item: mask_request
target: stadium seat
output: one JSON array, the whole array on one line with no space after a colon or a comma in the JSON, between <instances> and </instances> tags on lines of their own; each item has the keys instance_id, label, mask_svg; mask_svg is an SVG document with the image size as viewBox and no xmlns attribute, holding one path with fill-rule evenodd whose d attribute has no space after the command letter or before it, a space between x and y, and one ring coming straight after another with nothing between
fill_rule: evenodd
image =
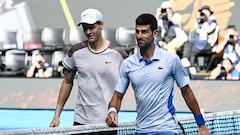
<instances>
[{"instance_id":1,"label":"stadium seat","mask_svg":"<svg viewBox=\"0 0 240 135\"><path fill-rule=\"evenodd\" d=\"M12 49L14 50L6 50L5 54L3 57L2 55L3 59L2 66L1 64L2 69L0 73L0 76L23 76L25 74L26 70L27 53L26 51L22 50Z\"/></svg>"},{"instance_id":2,"label":"stadium seat","mask_svg":"<svg viewBox=\"0 0 240 135\"><path fill-rule=\"evenodd\" d=\"M70 28L69 31L69 44L72 45L79 43L87 39L84 34L81 28Z\"/></svg>"},{"instance_id":3,"label":"stadium seat","mask_svg":"<svg viewBox=\"0 0 240 135\"><path fill-rule=\"evenodd\" d=\"M63 28L52 28L47 27L43 28L41 36L42 48L43 51L52 51L60 49L64 49L65 45L65 29Z\"/></svg>"},{"instance_id":4,"label":"stadium seat","mask_svg":"<svg viewBox=\"0 0 240 135\"><path fill-rule=\"evenodd\" d=\"M116 44L117 44L116 39L116 28L105 28L102 30L102 34L104 38L115 43Z\"/></svg>"},{"instance_id":5,"label":"stadium seat","mask_svg":"<svg viewBox=\"0 0 240 135\"><path fill-rule=\"evenodd\" d=\"M118 27L116 30L116 40L117 44L121 46L128 54L132 54L134 50L135 44L136 46L135 34L135 30L134 28L122 27Z\"/></svg>"},{"instance_id":6,"label":"stadium seat","mask_svg":"<svg viewBox=\"0 0 240 135\"><path fill-rule=\"evenodd\" d=\"M51 64L53 68L53 77L58 77L59 76L58 73L57 68L58 70L59 64L63 59L65 55L65 52L63 51L54 51L52 55Z\"/></svg>"},{"instance_id":7,"label":"stadium seat","mask_svg":"<svg viewBox=\"0 0 240 135\"><path fill-rule=\"evenodd\" d=\"M42 47L41 39L42 29L35 29L37 30L32 29L34 30L29 30L23 31L23 48L27 50L31 50L43 48Z\"/></svg>"},{"instance_id":8,"label":"stadium seat","mask_svg":"<svg viewBox=\"0 0 240 135\"><path fill-rule=\"evenodd\" d=\"M16 49L17 47L17 33L18 32L14 31L0 30L0 50Z\"/></svg>"}]
</instances>

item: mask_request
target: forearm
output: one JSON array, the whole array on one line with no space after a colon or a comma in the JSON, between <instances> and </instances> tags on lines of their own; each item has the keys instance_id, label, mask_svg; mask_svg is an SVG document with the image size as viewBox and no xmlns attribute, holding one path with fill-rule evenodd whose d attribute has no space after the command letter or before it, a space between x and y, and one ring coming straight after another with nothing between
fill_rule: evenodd
<instances>
[{"instance_id":1,"label":"forearm","mask_svg":"<svg viewBox=\"0 0 240 135\"><path fill-rule=\"evenodd\" d=\"M38 70L38 74L40 78L44 78L45 77L44 70L43 68L39 68Z\"/></svg>"},{"instance_id":2,"label":"forearm","mask_svg":"<svg viewBox=\"0 0 240 135\"><path fill-rule=\"evenodd\" d=\"M155 15L156 19L158 20L161 14L161 8L157 8Z\"/></svg>"},{"instance_id":3,"label":"forearm","mask_svg":"<svg viewBox=\"0 0 240 135\"><path fill-rule=\"evenodd\" d=\"M212 70L210 74L209 79L216 79L220 73L221 71L221 67L222 65L221 64L217 64L217 67Z\"/></svg>"},{"instance_id":4,"label":"forearm","mask_svg":"<svg viewBox=\"0 0 240 135\"><path fill-rule=\"evenodd\" d=\"M217 24L215 23L211 23L210 25L209 23L208 32L208 33L212 33L215 29L216 31Z\"/></svg>"},{"instance_id":5,"label":"forearm","mask_svg":"<svg viewBox=\"0 0 240 135\"><path fill-rule=\"evenodd\" d=\"M110 102L109 103L109 108L113 107L116 108L117 112L119 112L121 105L121 103L123 96L122 94L115 91L113 96Z\"/></svg>"},{"instance_id":6,"label":"forearm","mask_svg":"<svg viewBox=\"0 0 240 135\"><path fill-rule=\"evenodd\" d=\"M194 115L202 113L200 111L200 109L198 103L195 96L194 96L193 92L189 86L185 86L181 91L182 91L182 95L188 107Z\"/></svg>"},{"instance_id":7,"label":"forearm","mask_svg":"<svg viewBox=\"0 0 240 135\"><path fill-rule=\"evenodd\" d=\"M33 77L34 73L35 67L33 64L29 69L26 74L26 77Z\"/></svg>"},{"instance_id":8,"label":"forearm","mask_svg":"<svg viewBox=\"0 0 240 135\"><path fill-rule=\"evenodd\" d=\"M205 121L202 114L201 114L199 106L197 101L192 91L192 90L188 84L187 86L186 86L182 88L181 89L182 94L187 105L191 111L194 115L195 121L196 119L196 123L199 127L198 132L198 134L206 135L209 135L209 132L206 126L205 125Z\"/></svg>"},{"instance_id":9,"label":"forearm","mask_svg":"<svg viewBox=\"0 0 240 135\"><path fill-rule=\"evenodd\" d=\"M73 84L71 83L67 83L66 80L63 80L63 82L61 86L58 98L56 109L55 113L55 117L60 117L60 115L63 109L65 104L68 99L72 89Z\"/></svg>"},{"instance_id":10,"label":"forearm","mask_svg":"<svg viewBox=\"0 0 240 135\"><path fill-rule=\"evenodd\" d=\"M224 49L225 45L226 45L228 40L227 39L223 39L223 41L219 43L216 47L216 53L221 53Z\"/></svg>"}]
</instances>

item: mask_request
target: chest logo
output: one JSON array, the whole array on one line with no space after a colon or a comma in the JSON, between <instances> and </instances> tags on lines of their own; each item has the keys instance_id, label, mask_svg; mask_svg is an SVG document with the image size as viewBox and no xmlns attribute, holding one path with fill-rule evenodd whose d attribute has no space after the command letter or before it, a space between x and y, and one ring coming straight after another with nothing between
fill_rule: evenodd
<instances>
[{"instance_id":1,"label":"chest logo","mask_svg":"<svg viewBox=\"0 0 240 135\"><path fill-rule=\"evenodd\" d=\"M105 61L105 64L113 63L111 61Z\"/></svg>"}]
</instances>

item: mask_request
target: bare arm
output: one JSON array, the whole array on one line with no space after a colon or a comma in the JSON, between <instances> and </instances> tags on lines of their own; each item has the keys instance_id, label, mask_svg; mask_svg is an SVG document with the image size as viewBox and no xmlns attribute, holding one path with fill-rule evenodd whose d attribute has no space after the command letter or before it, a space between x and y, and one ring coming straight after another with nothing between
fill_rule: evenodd
<instances>
[{"instance_id":1,"label":"bare arm","mask_svg":"<svg viewBox=\"0 0 240 135\"><path fill-rule=\"evenodd\" d=\"M158 7L156 10L155 16L157 20L158 20L161 14L161 7Z\"/></svg>"},{"instance_id":2,"label":"bare arm","mask_svg":"<svg viewBox=\"0 0 240 135\"><path fill-rule=\"evenodd\" d=\"M120 93L115 91L113 96L109 104L109 108L113 107L114 108L116 109L116 112L112 111L111 113L110 111L107 117L106 120L107 125L112 126L118 126L118 120L117 111L118 113L120 109L123 96L124 95Z\"/></svg>"},{"instance_id":3,"label":"bare arm","mask_svg":"<svg viewBox=\"0 0 240 135\"><path fill-rule=\"evenodd\" d=\"M188 107L194 115L194 116L199 115L201 114L199 106L197 101L190 86L188 85L184 86L182 89L181 87L181 92L184 99ZM204 135L209 135L209 132L206 126L204 124L199 126L198 134L201 135L199 134Z\"/></svg>"},{"instance_id":4,"label":"bare arm","mask_svg":"<svg viewBox=\"0 0 240 135\"><path fill-rule=\"evenodd\" d=\"M222 42L221 42L217 45L216 46L216 52L217 54L222 52L224 49L224 48L228 41L228 39L224 38Z\"/></svg>"},{"instance_id":5,"label":"bare arm","mask_svg":"<svg viewBox=\"0 0 240 135\"><path fill-rule=\"evenodd\" d=\"M60 115L67 100L71 92L73 84L74 78L76 72L74 71L75 72L71 71L68 71L66 74L64 79L61 85L60 92L59 92L57 104L56 109L53 120L52 121L50 125L50 127L55 127L59 126L60 120L59 122L60 116Z\"/></svg>"},{"instance_id":6,"label":"bare arm","mask_svg":"<svg viewBox=\"0 0 240 135\"><path fill-rule=\"evenodd\" d=\"M52 76L53 68L51 67L47 67L49 68L44 69L44 66L39 64L40 63L34 62L28 70L26 74L26 77L33 77L35 76L35 72L33 71L37 70L38 74L38 77L41 78L47 78Z\"/></svg>"},{"instance_id":7,"label":"bare arm","mask_svg":"<svg viewBox=\"0 0 240 135\"><path fill-rule=\"evenodd\" d=\"M210 23L208 29L208 33L211 33L216 29L217 25L216 23Z\"/></svg>"},{"instance_id":8,"label":"bare arm","mask_svg":"<svg viewBox=\"0 0 240 135\"><path fill-rule=\"evenodd\" d=\"M43 67L38 69L38 74L40 78L44 78L48 76L45 76Z\"/></svg>"},{"instance_id":9,"label":"bare arm","mask_svg":"<svg viewBox=\"0 0 240 135\"><path fill-rule=\"evenodd\" d=\"M235 45L235 49L238 55L239 57L240 55L240 46L237 42Z\"/></svg>"},{"instance_id":10,"label":"bare arm","mask_svg":"<svg viewBox=\"0 0 240 135\"><path fill-rule=\"evenodd\" d=\"M28 77L33 77L35 68L35 65L31 65L31 66L28 70L26 74L26 78L27 77L30 78Z\"/></svg>"},{"instance_id":11,"label":"bare arm","mask_svg":"<svg viewBox=\"0 0 240 135\"><path fill-rule=\"evenodd\" d=\"M181 92L184 99L188 107L192 112L195 116L195 114L199 114L201 113L199 107L198 103L192 91L192 90L188 84L187 86L186 86L182 88L181 87Z\"/></svg>"}]
</instances>

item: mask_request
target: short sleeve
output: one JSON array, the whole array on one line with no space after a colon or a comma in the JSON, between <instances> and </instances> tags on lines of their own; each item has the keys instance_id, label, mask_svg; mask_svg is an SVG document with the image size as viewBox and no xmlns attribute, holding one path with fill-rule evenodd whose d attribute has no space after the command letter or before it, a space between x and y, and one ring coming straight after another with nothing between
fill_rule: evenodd
<instances>
[{"instance_id":1,"label":"short sleeve","mask_svg":"<svg viewBox=\"0 0 240 135\"><path fill-rule=\"evenodd\" d=\"M190 83L190 79L186 69L182 66L180 59L177 57L174 58L173 70L174 78L176 82L178 87L181 88L185 86Z\"/></svg>"},{"instance_id":2,"label":"short sleeve","mask_svg":"<svg viewBox=\"0 0 240 135\"><path fill-rule=\"evenodd\" d=\"M119 78L117 83L115 87L115 90L120 93L125 94L126 91L129 85L129 81L130 83L128 76L128 69L127 62L128 61L124 60L121 65L120 68Z\"/></svg>"}]
</instances>

